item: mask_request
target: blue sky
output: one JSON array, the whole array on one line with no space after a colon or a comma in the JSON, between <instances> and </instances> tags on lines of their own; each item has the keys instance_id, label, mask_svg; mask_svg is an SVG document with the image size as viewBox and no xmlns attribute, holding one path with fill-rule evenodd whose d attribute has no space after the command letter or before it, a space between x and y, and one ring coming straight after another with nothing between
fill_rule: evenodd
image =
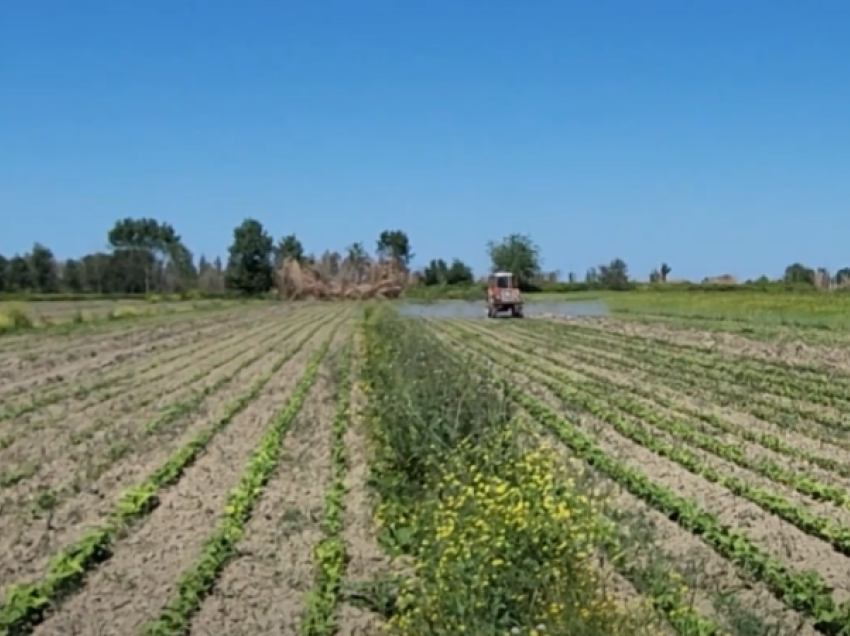
<instances>
[{"instance_id":1,"label":"blue sky","mask_svg":"<svg viewBox=\"0 0 850 636\"><path fill-rule=\"evenodd\" d=\"M381 229L401 228L409 232L419 264L433 257L461 257L480 271L487 267L485 242L516 231L530 234L542 248L546 267L568 273L621 256L639 278L664 259L673 266L673 276L694 278L728 272L744 277L779 273L792 260L834 269L850 264L850 5L846 0L271 0L37 0L0 2L0 254L26 250L38 239L64 258L104 247L107 229L121 216L151 216L173 223L195 254L225 255L235 226L246 217L259 218L276 237L294 231L312 252L363 241L371 248Z\"/></svg>"}]
</instances>

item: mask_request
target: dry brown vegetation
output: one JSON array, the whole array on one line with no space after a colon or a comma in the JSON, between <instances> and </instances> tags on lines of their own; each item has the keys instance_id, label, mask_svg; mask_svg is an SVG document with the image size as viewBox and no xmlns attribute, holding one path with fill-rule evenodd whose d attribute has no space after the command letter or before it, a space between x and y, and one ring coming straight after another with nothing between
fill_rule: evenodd
<instances>
[{"instance_id":1,"label":"dry brown vegetation","mask_svg":"<svg viewBox=\"0 0 850 636\"><path fill-rule=\"evenodd\" d=\"M307 299L330 300L357 300L377 298L399 298L409 279L409 271L402 265L394 261L382 262L366 262L362 264L336 266L332 263L321 261L315 264L286 259L278 270L276 275L279 297L284 300L303 300Z\"/></svg>"}]
</instances>

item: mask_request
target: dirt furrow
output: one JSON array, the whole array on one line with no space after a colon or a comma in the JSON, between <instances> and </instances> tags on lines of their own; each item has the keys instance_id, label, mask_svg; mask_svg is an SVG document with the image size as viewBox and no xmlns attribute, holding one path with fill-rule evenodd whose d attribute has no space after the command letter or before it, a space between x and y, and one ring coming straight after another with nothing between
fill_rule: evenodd
<instances>
[{"instance_id":1,"label":"dirt furrow","mask_svg":"<svg viewBox=\"0 0 850 636\"><path fill-rule=\"evenodd\" d=\"M575 350L547 347L538 340L519 337L513 341L523 350L559 359L559 371L572 376L580 381L602 376L624 391L635 390L643 395L652 394L656 400L636 396L632 399L678 419L693 419L696 411L720 419L738 432L720 431L703 422L694 423L695 427L710 430L726 442L741 445L751 456L768 458L790 469L806 472L826 483L850 488L850 480L819 468L807 462L790 457L743 439L743 433L773 436L794 448L825 459L850 464L850 449L831 444L806 434L806 425L791 431L776 424L730 407L719 406L716 398L709 389L687 377L678 378L692 385L696 398L671 389L649 368L638 367L623 361L621 371L594 365L583 355L577 356ZM668 408L657 403L659 399L675 405L675 408Z\"/></svg>"},{"instance_id":2,"label":"dirt furrow","mask_svg":"<svg viewBox=\"0 0 850 636\"><path fill-rule=\"evenodd\" d=\"M139 406L139 396L129 393L90 413L76 412L26 444L10 449L8 465L10 470L23 469L30 465L40 466L36 475L2 491L3 507L18 508L28 501L35 501L39 492L65 490L78 491L86 487L111 464L120 459L131 459L133 455L144 450L145 444L160 444L159 435L149 433L147 426L165 413L176 408L184 400L229 377L247 361L262 358L268 346L268 334L261 333L244 346L238 354L191 366L171 379L172 384L184 386L175 392L167 392L158 382L145 387L140 397L153 400L144 406ZM194 383L184 381L207 368L210 374ZM174 422L168 422L166 430L174 430ZM0 463L4 458L5 452L0 452Z\"/></svg>"},{"instance_id":3,"label":"dirt furrow","mask_svg":"<svg viewBox=\"0 0 850 636\"><path fill-rule=\"evenodd\" d=\"M242 325L250 324L243 314L229 313L225 315L204 315L191 320L165 325L150 325L148 329L112 339L93 337L91 345L76 347L69 351L58 348L46 352L44 356L31 359L30 355L14 360L6 361L0 369L0 382L3 398L7 398L44 387L62 385L97 374L109 373L130 361L138 362L145 367L149 354L159 351L169 351L217 334L226 334Z\"/></svg>"},{"instance_id":4,"label":"dirt furrow","mask_svg":"<svg viewBox=\"0 0 850 636\"><path fill-rule=\"evenodd\" d=\"M183 388L180 384L182 378L189 379L204 367L211 368L242 350L261 333L273 334L273 329L263 324L234 338L222 338L222 334L211 334L193 341L187 345L149 356L136 373L135 364L118 367L113 381L108 376L98 378L90 386L68 387L67 392L43 396L36 394L31 397L32 403L25 411L13 419L0 424L3 433L0 448L8 449L44 429L68 428L64 421L69 418L79 420L115 417L114 410L127 414L138 404L139 408L146 406L153 395L164 397ZM0 465L6 464L0 454ZM144 387L144 392L139 392L139 387Z\"/></svg>"},{"instance_id":5,"label":"dirt furrow","mask_svg":"<svg viewBox=\"0 0 850 636\"><path fill-rule=\"evenodd\" d=\"M142 624L154 618L171 597L179 574L191 565L199 555L204 538L209 535L221 515L229 490L236 486L244 467L274 415L284 404L301 376L305 364L312 352L331 331L327 325L291 360L266 385L257 399L214 439L201 459L189 469L179 483L161 496L161 504L139 530L117 546L112 558L91 576L85 589L75 596L36 630L36 634L92 633L121 636L136 633ZM287 348L280 343L267 359L269 366Z\"/></svg>"},{"instance_id":6,"label":"dirt furrow","mask_svg":"<svg viewBox=\"0 0 850 636\"><path fill-rule=\"evenodd\" d=\"M733 357L745 356L768 362L780 362L794 365L815 366L850 373L850 352L844 348L806 344L802 342L765 343L734 334L684 329L656 323L651 324L603 318L577 318L569 322L596 329L604 333L612 333L631 337L659 339L704 350L708 350Z\"/></svg>"},{"instance_id":7,"label":"dirt furrow","mask_svg":"<svg viewBox=\"0 0 850 636\"><path fill-rule=\"evenodd\" d=\"M183 447L199 433L219 418L228 408L258 377L274 366L275 360L295 346L298 339L284 335L264 345L265 355L239 372L234 378L218 391L208 396L191 412L181 417L135 453L132 461L119 462L108 469L87 487L70 497L60 500L56 505L41 493L25 511L3 517L3 531L0 535L0 580L5 584L31 580L45 570L49 557L59 549L79 540L88 529L99 526L115 505L124 490L141 482L156 470L178 449ZM278 380L283 373L297 374L297 368L291 360L277 375Z\"/></svg>"},{"instance_id":8,"label":"dirt furrow","mask_svg":"<svg viewBox=\"0 0 850 636\"><path fill-rule=\"evenodd\" d=\"M311 589L315 575L313 549L323 537L322 522L324 497L331 478L332 458L332 427L336 406L336 388L331 379L345 335L339 334L324 361L318 378L293 428L287 435L279 469L267 486L239 547L239 556L227 566L212 596L207 599L192 623L192 634L227 634L231 636L263 634L295 635L302 614L304 596Z\"/></svg>"},{"instance_id":9,"label":"dirt furrow","mask_svg":"<svg viewBox=\"0 0 850 636\"><path fill-rule=\"evenodd\" d=\"M363 417L366 398L359 384L355 382L352 391L352 421L345 434L345 442L348 454L349 466L346 476L346 506L343 536L350 560L347 567L346 580L350 583L361 582L374 579L390 570L390 558L378 545L373 516L374 503L368 484L371 451ZM360 636L379 633L384 620L381 616L362 608L346 603L341 606L339 616L339 636Z\"/></svg>"}]
</instances>

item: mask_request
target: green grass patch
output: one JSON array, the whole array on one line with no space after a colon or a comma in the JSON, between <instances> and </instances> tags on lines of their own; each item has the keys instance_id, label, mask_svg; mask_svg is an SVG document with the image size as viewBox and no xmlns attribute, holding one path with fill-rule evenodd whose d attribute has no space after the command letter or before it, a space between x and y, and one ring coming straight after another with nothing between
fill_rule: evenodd
<instances>
[{"instance_id":1,"label":"green grass patch","mask_svg":"<svg viewBox=\"0 0 850 636\"><path fill-rule=\"evenodd\" d=\"M359 594L387 616L392 634L468 634L542 633L593 636L640 633L645 619L637 609L626 610L605 594L606 584L595 564L596 555L614 531L599 515L599 502L580 488L575 475L557 461L552 450L523 435L501 384L492 374L474 372L417 322L401 319L387 308L371 311L364 326L365 358L362 377L369 400L367 416L377 451L371 480L382 499L377 513L382 542L391 553L412 559L412 568L398 579L358 586Z\"/></svg>"}]
</instances>

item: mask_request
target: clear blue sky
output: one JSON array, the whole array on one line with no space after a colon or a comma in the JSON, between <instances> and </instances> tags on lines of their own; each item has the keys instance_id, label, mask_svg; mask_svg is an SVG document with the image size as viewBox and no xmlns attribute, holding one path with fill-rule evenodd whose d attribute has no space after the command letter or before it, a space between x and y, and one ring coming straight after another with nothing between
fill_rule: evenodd
<instances>
[{"instance_id":1,"label":"clear blue sky","mask_svg":"<svg viewBox=\"0 0 850 636\"><path fill-rule=\"evenodd\" d=\"M418 265L433 257L461 257L481 272L487 265L485 242L516 231L530 234L541 246L547 268L583 273L587 267L620 256L641 279L663 259L674 267L673 277L697 277L728 272L744 277L779 273L793 259L834 269L850 264L850 2L844 0L87 0L12 0L0 3L0 251L7 256L41 240L63 258L102 248L115 218L146 215L172 222L195 254L225 255L235 225L248 216L260 219L276 237L295 231L311 252L364 240L371 250L381 229L400 228L410 233Z\"/></svg>"}]
</instances>

